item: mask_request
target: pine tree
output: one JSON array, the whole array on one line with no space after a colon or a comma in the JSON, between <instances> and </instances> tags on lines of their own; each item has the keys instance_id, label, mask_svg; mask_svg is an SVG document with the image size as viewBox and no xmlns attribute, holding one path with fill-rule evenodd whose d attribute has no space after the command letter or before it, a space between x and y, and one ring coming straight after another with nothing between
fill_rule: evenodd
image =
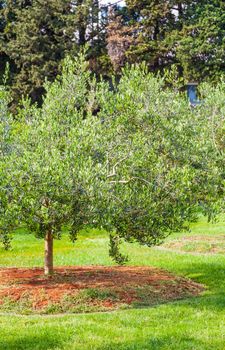
<instances>
[{"instance_id":1,"label":"pine tree","mask_svg":"<svg viewBox=\"0 0 225 350\"><path fill-rule=\"evenodd\" d=\"M134 26L138 26L137 32L138 36L135 45L127 53L128 60L133 62L145 60L152 71L167 68L174 64L178 67L179 72L188 80L196 79L200 81L204 79L217 80L224 73L225 63L225 45L224 41L225 33L225 5L223 1L219 0L206 0L200 1L182 0L170 0L162 1L158 0L134 1L128 0L127 2L129 11L135 15L136 19Z\"/></svg>"},{"instance_id":2,"label":"pine tree","mask_svg":"<svg viewBox=\"0 0 225 350\"><path fill-rule=\"evenodd\" d=\"M0 83L3 77L6 65L7 60L8 58L3 49L1 43L1 37L4 31L6 26L6 22L4 17L3 14L3 10L5 5L5 1L4 0L0 0Z\"/></svg>"},{"instance_id":3,"label":"pine tree","mask_svg":"<svg viewBox=\"0 0 225 350\"><path fill-rule=\"evenodd\" d=\"M128 26L124 25L122 16L119 15L113 7L110 7L109 14L109 22L107 28L107 47L109 56L114 69L117 73L124 64L125 64L126 60L126 53L129 48L134 41L132 34L133 29Z\"/></svg>"},{"instance_id":4,"label":"pine tree","mask_svg":"<svg viewBox=\"0 0 225 350\"><path fill-rule=\"evenodd\" d=\"M14 103L16 106L22 95L31 97L32 101L41 104L42 98L45 91L43 85L45 79L53 81L60 71L61 62L67 53L73 55L78 53L80 47L90 43L89 57L97 57L106 53L105 37L105 33L102 29L104 24L100 20L100 6L98 0L51 0L47 1L41 0L5 0L5 6L2 10L1 23L6 23L2 31L0 43L0 51L13 66L12 85Z\"/></svg>"},{"instance_id":5,"label":"pine tree","mask_svg":"<svg viewBox=\"0 0 225 350\"><path fill-rule=\"evenodd\" d=\"M107 33L108 17L109 9L107 5L103 4L98 0L92 0L90 8L90 18L89 22L87 40L89 44L89 62L90 68L97 76L101 75L105 76L109 76L111 73L111 65L107 50Z\"/></svg>"},{"instance_id":6,"label":"pine tree","mask_svg":"<svg viewBox=\"0 0 225 350\"><path fill-rule=\"evenodd\" d=\"M58 73L59 69L59 64L66 52L72 48L73 44L71 32L68 29L67 21L72 15L70 2L62 0L51 0L47 2L43 0L23 1L16 2L8 0L4 13L7 24L7 30L4 31L4 46L5 52L15 63L17 71L14 77L13 86L13 96L15 101L18 101L22 95L29 95L33 101L39 102L44 91L43 84L45 78L53 80Z\"/></svg>"},{"instance_id":7,"label":"pine tree","mask_svg":"<svg viewBox=\"0 0 225 350\"><path fill-rule=\"evenodd\" d=\"M205 79L213 81L219 80L221 75L225 73L225 43L224 39L225 35L225 3L219 0L206 0L204 1L191 3L184 13L185 17L181 31L172 33L170 40L171 45L176 46L176 58L182 68L184 76L188 80L196 80L200 81Z\"/></svg>"},{"instance_id":8,"label":"pine tree","mask_svg":"<svg viewBox=\"0 0 225 350\"><path fill-rule=\"evenodd\" d=\"M173 11L174 1L170 0L163 1L157 0L153 0L141 1L137 0L133 1L129 0L127 2L130 13L135 17L135 21L133 25L137 36L136 43L127 54L129 61L136 62L146 61L150 70L155 70L167 66L170 60L170 55L166 55L166 50L164 46L164 39L176 24L175 15Z\"/></svg>"}]
</instances>

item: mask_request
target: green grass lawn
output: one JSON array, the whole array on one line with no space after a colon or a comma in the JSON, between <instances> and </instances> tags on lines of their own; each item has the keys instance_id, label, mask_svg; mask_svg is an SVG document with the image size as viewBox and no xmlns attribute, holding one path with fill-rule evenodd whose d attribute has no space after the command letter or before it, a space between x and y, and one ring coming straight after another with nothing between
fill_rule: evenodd
<instances>
[{"instance_id":1,"label":"green grass lawn","mask_svg":"<svg viewBox=\"0 0 225 350\"><path fill-rule=\"evenodd\" d=\"M134 245L124 245L123 249L130 255L130 265L154 266L166 269L176 274L188 277L205 285L207 289L202 296L147 308L117 311L110 313L104 313L52 316L28 316L0 315L0 350L23 350L30 349L35 350L90 349L103 350L130 349L179 350L225 350L225 258L223 254L196 255L151 249ZM55 265L59 266L74 265L113 265L108 255L108 240L104 232L91 231L87 233L83 232L75 245L69 242L65 236L62 241L55 242ZM12 251L6 252L0 247L0 267L27 267L42 266L43 254L43 241L38 240L27 234L21 229L15 236ZM209 225L202 219L200 223L194 225L191 233L176 234L168 238L169 240L188 235L225 235L225 225L220 222L214 225Z\"/></svg>"}]
</instances>

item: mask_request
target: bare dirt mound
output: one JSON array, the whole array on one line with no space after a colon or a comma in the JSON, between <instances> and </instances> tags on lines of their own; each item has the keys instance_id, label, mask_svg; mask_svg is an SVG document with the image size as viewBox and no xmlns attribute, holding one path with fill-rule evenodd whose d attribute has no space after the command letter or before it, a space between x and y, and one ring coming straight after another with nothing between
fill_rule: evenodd
<instances>
[{"instance_id":1,"label":"bare dirt mound","mask_svg":"<svg viewBox=\"0 0 225 350\"><path fill-rule=\"evenodd\" d=\"M90 267L74 267L56 268L54 276L46 278L43 274L43 270L39 268L31 269L22 269L14 268L0 269L0 311L4 312L29 313L51 313L108 311L120 308L134 307L152 305L197 295L204 290L202 286L190 280L172 275L168 272L154 268L144 267L110 267L92 266Z\"/></svg>"}]
</instances>

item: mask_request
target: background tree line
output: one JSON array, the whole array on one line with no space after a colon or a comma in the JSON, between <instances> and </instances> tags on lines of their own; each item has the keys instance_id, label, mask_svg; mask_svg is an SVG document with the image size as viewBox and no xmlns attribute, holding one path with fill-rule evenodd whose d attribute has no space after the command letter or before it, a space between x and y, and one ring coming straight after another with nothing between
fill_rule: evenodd
<instances>
[{"instance_id":1,"label":"background tree line","mask_svg":"<svg viewBox=\"0 0 225 350\"><path fill-rule=\"evenodd\" d=\"M166 68L176 65L179 75L187 80L206 80L217 81L224 72L225 32L225 5L223 1L217 0L205 0L199 1L183 0L127 0L125 6L104 6L97 0L0 0L0 76L5 70L6 62L10 62L10 78L9 83L12 87L13 105L15 106L23 95L31 98L33 102L41 103L45 90L43 86L46 79L52 82L61 71L61 62L68 53L72 56L77 55L81 47L88 45L88 58L91 70L97 74L110 77L114 71L119 75L121 69L125 64L145 61L150 71L162 71Z\"/></svg>"}]
</instances>

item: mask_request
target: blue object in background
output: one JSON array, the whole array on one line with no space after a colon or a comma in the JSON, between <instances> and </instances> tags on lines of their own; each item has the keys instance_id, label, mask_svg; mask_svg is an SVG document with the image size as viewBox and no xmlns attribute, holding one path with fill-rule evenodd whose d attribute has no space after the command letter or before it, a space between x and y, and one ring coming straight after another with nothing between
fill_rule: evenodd
<instances>
[{"instance_id":1,"label":"blue object in background","mask_svg":"<svg viewBox=\"0 0 225 350\"><path fill-rule=\"evenodd\" d=\"M192 106L194 106L200 104L200 102L197 98L197 88L198 84L196 83L188 83L187 86L187 92L189 101Z\"/></svg>"}]
</instances>

